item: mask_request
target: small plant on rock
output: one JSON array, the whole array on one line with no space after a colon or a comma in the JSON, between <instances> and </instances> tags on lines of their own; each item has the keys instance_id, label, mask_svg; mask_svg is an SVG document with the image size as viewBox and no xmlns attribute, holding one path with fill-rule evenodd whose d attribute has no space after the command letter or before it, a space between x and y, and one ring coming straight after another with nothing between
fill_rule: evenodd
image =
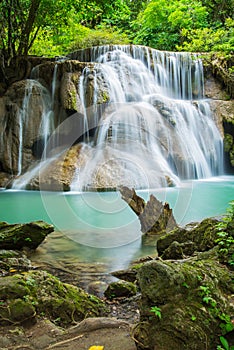
<instances>
[{"instance_id":1,"label":"small plant on rock","mask_svg":"<svg viewBox=\"0 0 234 350\"><path fill-rule=\"evenodd\" d=\"M227 261L228 265L232 267L234 267L234 239L233 232L232 232L234 228L234 201L230 201L230 206L227 210L226 214L220 222L216 224L217 233L217 237L216 242L219 246L219 254L222 260Z\"/></svg>"},{"instance_id":2,"label":"small plant on rock","mask_svg":"<svg viewBox=\"0 0 234 350\"><path fill-rule=\"evenodd\" d=\"M154 315L160 319L161 319L162 315L161 314L161 309L159 307L155 306L151 307L151 308L150 312L154 313Z\"/></svg>"}]
</instances>

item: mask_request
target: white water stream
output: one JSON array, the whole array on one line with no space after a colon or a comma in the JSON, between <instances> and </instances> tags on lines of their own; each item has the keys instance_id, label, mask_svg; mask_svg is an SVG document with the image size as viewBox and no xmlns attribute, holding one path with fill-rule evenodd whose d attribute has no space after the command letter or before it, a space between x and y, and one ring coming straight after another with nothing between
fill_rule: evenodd
<instances>
[{"instance_id":1,"label":"white water stream","mask_svg":"<svg viewBox=\"0 0 234 350\"><path fill-rule=\"evenodd\" d=\"M181 179L200 179L222 174L223 170L222 145L222 138L214 122L209 106L209 101L204 98L203 73L202 62L197 56L186 53L178 53L162 52L143 47L117 46L110 51L108 47L94 48L91 54L91 60L98 62L96 66L97 74L101 74L107 86L109 98L109 104L99 121L94 142L83 148L88 157L86 166L78 170L72 185L72 190L79 190L93 188L114 188L121 185L126 185L138 188L152 188L178 184ZM94 89L94 95L98 95L100 91Z\"/></svg>"},{"instance_id":2,"label":"white water stream","mask_svg":"<svg viewBox=\"0 0 234 350\"><path fill-rule=\"evenodd\" d=\"M94 66L86 66L78 81L76 100L82 114L84 130L83 135L84 146L81 151L87 161L78 166L70 189L77 191L93 189L112 189L122 185L138 188L154 188L178 185L181 180L208 178L223 174L223 145L222 138L215 124L209 105L209 100L204 98L204 83L202 62L195 54L183 53L163 52L140 46L104 46L91 49L89 53L89 60L95 62ZM23 150L28 121L32 90L35 86L39 92L42 112L38 136L46 147L47 140L53 131L56 106L55 93L60 84L58 77L58 64L54 69L51 94L37 80L30 80L19 116L19 142L18 175L22 174ZM23 188L39 168L36 164L36 169L32 169L23 178L15 181L12 187ZM45 151L43 157L43 166L50 162ZM106 101L100 109L100 97L106 94ZM92 135L86 131L92 128ZM83 60L86 59L84 50Z\"/></svg>"}]
</instances>

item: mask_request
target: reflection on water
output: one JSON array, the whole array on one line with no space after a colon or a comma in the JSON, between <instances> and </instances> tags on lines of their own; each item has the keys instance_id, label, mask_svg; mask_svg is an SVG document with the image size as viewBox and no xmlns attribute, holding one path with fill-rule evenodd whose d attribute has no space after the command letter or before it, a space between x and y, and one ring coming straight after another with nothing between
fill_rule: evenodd
<instances>
[{"instance_id":1,"label":"reflection on water","mask_svg":"<svg viewBox=\"0 0 234 350\"><path fill-rule=\"evenodd\" d=\"M0 191L0 210L1 220L12 223L17 222L25 222L37 220L44 220L54 224L58 232L51 234L41 246L35 255L37 261L48 261L51 265L60 263L64 265L72 262L74 266L78 262L97 264L102 267L104 272L124 268L133 260L145 255L154 253L154 248L142 247L140 227L137 217L121 198L119 192L108 192L102 193L98 192L78 193L73 192L63 193L23 191L8 191ZM221 177L200 181L192 181L184 182L181 188L168 188L153 190L138 191L138 194L147 200L152 192L160 200L169 202L173 209L176 220L181 225L194 221L198 221L206 217L224 214L229 202L234 199L234 177Z\"/></svg>"}]
</instances>

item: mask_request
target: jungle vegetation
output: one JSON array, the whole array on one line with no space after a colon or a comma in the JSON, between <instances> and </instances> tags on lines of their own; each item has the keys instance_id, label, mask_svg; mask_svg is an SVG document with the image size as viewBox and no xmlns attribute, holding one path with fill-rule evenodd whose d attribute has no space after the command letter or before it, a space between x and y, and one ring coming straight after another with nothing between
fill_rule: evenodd
<instances>
[{"instance_id":1,"label":"jungle vegetation","mask_svg":"<svg viewBox=\"0 0 234 350\"><path fill-rule=\"evenodd\" d=\"M175 51L212 52L220 52L228 56L233 55L234 49L234 0L176 0L172 1L162 0L73 0L1 0L0 5L0 55L1 61L7 63L14 57L31 55L48 56L60 56L77 49L104 44L125 44L130 43L150 46L157 49Z\"/></svg>"}]
</instances>

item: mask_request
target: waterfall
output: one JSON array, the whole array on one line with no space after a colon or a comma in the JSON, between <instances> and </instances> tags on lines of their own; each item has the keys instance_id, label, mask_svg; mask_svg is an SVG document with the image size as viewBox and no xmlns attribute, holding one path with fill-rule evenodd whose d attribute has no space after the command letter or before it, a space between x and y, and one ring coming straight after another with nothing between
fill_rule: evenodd
<instances>
[{"instance_id":1,"label":"waterfall","mask_svg":"<svg viewBox=\"0 0 234 350\"><path fill-rule=\"evenodd\" d=\"M209 99L205 98L202 60L195 54L158 51L147 47L127 45L114 45L91 48L70 54L67 59L50 64L49 75L44 81L38 66L34 69L32 79L28 80L22 107L18 115L19 133L18 175L22 175L24 168L24 149L32 147L28 143L26 148L27 128L33 119L30 111L33 103L39 106L40 112L37 116L37 124L29 127L35 130L32 139L37 140L44 156L42 160L42 170L56 159L56 153L69 147L82 140L83 145L77 154L78 162L74 167L76 170L70 187L75 190L112 189L124 185L138 189L180 185L181 180L209 178L223 173L223 142L210 108ZM37 163L23 178L15 181L16 188L21 188L37 174L40 167ZM46 146L49 139L48 153ZM34 91L34 101L31 99ZM53 152L49 155L51 148ZM45 86L49 87L49 92Z\"/></svg>"},{"instance_id":2,"label":"waterfall","mask_svg":"<svg viewBox=\"0 0 234 350\"><path fill-rule=\"evenodd\" d=\"M101 74L108 88L109 103L98 122L94 142L89 142L83 150L89 158L85 166L77 170L72 186L73 189L105 188L114 188L121 185L128 185L136 188L159 187L179 184L181 180L206 178L217 175L222 174L222 138L214 122L209 105L209 100L204 98L203 63L196 54L164 52L137 46L104 46L90 49L87 59L96 63L96 74Z\"/></svg>"},{"instance_id":3,"label":"waterfall","mask_svg":"<svg viewBox=\"0 0 234 350\"><path fill-rule=\"evenodd\" d=\"M48 138L54 128L54 120L50 94L46 88L37 81L33 79L28 79L26 82L24 100L23 98L22 106L17 113L18 129L18 138L19 142L18 153L18 171L17 176L19 177L13 183L13 187L24 188L26 184L24 178L21 178L24 168L28 166L28 165L24 159L24 147L29 148L30 142L35 139L39 140L35 152L46 155L46 147ZM39 119L35 117L35 103L38 113Z\"/></svg>"}]
</instances>

